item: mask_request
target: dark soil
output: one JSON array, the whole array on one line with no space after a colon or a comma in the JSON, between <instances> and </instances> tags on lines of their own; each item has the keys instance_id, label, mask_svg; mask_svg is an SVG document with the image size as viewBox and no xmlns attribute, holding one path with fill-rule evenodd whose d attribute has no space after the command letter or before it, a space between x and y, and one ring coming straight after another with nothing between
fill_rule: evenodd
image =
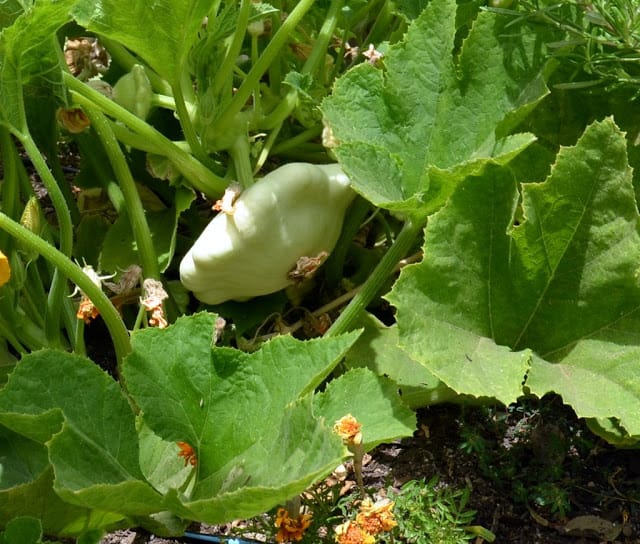
<instances>
[{"instance_id":1,"label":"dark soil","mask_svg":"<svg viewBox=\"0 0 640 544\"><path fill-rule=\"evenodd\" d=\"M595 437L558 398L552 397L535 402L531 401L507 408L484 408L447 405L433 407L420 411L418 428L413 437L377 447L365 461L364 474L365 486L372 488L399 488L409 480L438 478L440 484L455 489L470 488L470 501L466 508L477 511L473 523L491 530L496 536L495 542L519 544L640 543L640 455L637 451L615 449ZM163 544L196 541L163 539L143 532L127 531L109 535L102 544ZM201 528L202 533L213 529ZM476 543L486 542L478 537Z\"/></svg>"}]
</instances>

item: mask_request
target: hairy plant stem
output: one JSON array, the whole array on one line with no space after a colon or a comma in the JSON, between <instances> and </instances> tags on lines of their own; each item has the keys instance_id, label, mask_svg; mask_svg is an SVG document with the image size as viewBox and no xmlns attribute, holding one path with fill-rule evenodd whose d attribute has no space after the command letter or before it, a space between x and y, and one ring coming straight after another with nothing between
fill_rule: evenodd
<instances>
[{"instance_id":1,"label":"hairy plant stem","mask_svg":"<svg viewBox=\"0 0 640 544\"><path fill-rule=\"evenodd\" d=\"M5 231L31 249L38 253L55 267L62 281L68 279L74 283L87 295L98 309L109 331L114 344L119 369L123 359L131 350L128 331L118 312L101 288L92 281L86 273L67 256L44 240L16 222L0 211L0 229Z\"/></svg>"},{"instance_id":2,"label":"hairy plant stem","mask_svg":"<svg viewBox=\"0 0 640 544\"><path fill-rule=\"evenodd\" d=\"M5 127L0 127L0 155L2 159L4 172L3 177L0 206L3 211L11 217L17 217L19 212L18 208L20 201L19 196L20 192L19 167L19 155L8 131ZM10 247L8 246L9 236L5 233L0 234L0 248L7 254L9 254Z\"/></svg>"},{"instance_id":3,"label":"hairy plant stem","mask_svg":"<svg viewBox=\"0 0 640 544\"><path fill-rule=\"evenodd\" d=\"M174 101L177 115L184 135L192 151L197 159L201 161L206 161L206 154L203 148L192 122L189 113L183 90L183 85L191 85L191 81L185 82L180 81L183 78L178 78L178 82L173 87Z\"/></svg>"},{"instance_id":4,"label":"hairy plant stem","mask_svg":"<svg viewBox=\"0 0 640 544\"><path fill-rule=\"evenodd\" d=\"M267 46L258 60L248 73L246 78L232 98L224 112L214 123L212 133L221 134L228 130L234 123L236 116L245 106L247 101L259 86L260 80L269 67L277 58L280 50L285 44L294 29L305 14L314 5L314 0L300 0L284 21Z\"/></svg>"},{"instance_id":5,"label":"hairy plant stem","mask_svg":"<svg viewBox=\"0 0 640 544\"><path fill-rule=\"evenodd\" d=\"M242 29L242 32L237 31L234 34L222 64L216 72L211 89L213 93L222 103L228 98L219 96L226 84L228 95L231 96L232 90L232 77L235 66L242 47L250 14L251 0L243 0L238 14L238 18L236 24L236 29Z\"/></svg>"},{"instance_id":6,"label":"hairy plant stem","mask_svg":"<svg viewBox=\"0 0 640 544\"><path fill-rule=\"evenodd\" d=\"M302 74L312 75L324 68L325 56L332 36L338 22L340 11L345 0L333 0L324 22L316 39L313 47L302 69ZM280 102L277 107L260 121L260 128L265 130L276 129L281 125L296 107L298 100L298 90L292 89Z\"/></svg>"},{"instance_id":7,"label":"hairy plant stem","mask_svg":"<svg viewBox=\"0 0 640 544\"><path fill-rule=\"evenodd\" d=\"M250 159L250 147L247 135L245 134L240 134L235 139L229 150L229 154L231 155L234 165L236 179L242 186L245 189L251 186L254 182L253 174Z\"/></svg>"},{"instance_id":8,"label":"hairy plant stem","mask_svg":"<svg viewBox=\"0 0 640 544\"><path fill-rule=\"evenodd\" d=\"M115 137L105 116L96 109L87 107L85 110L90 120L92 125L103 145L125 200L125 210L133 231L145 277L160 279L160 272L157 257L153 243L150 229L146 219L145 212L135 182L119 144Z\"/></svg>"},{"instance_id":9,"label":"hairy plant stem","mask_svg":"<svg viewBox=\"0 0 640 544\"><path fill-rule=\"evenodd\" d=\"M70 212L58 183L29 132L16 134L28 155L48 193L57 216L59 231L59 246L61 253L67 257L71 255L73 243L73 226ZM49 342L56 347L61 348L65 345L60 332L62 321L63 300L66 294L65 281L56 268L53 274L47 304L45 318L45 331ZM74 331L68 331L73 338Z\"/></svg>"},{"instance_id":10,"label":"hairy plant stem","mask_svg":"<svg viewBox=\"0 0 640 544\"><path fill-rule=\"evenodd\" d=\"M394 242L355 296L325 334L325 336L335 336L349 331L361 314L378 293L400 260L405 256L417 239L423 227L422 223L408 219L399 233Z\"/></svg>"},{"instance_id":11,"label":"hairy plant stem","mask_svg":"<svg viewBox=\"0 0 640 544\"><path fill-rule=\"evenodd\" d=\"M96 107L105 114L119 120L144 139L149 140L157 151L169 159L189 181L194 188L212 198L217 198L223 193L227 185L227 181L217 175L186 151L175 144L152 126L120 106L97 91L79 81L70 74L63 72L63 78L65 83L71 91L74 99L80 106L88 108Z\"/></svg>"}]
</instances>

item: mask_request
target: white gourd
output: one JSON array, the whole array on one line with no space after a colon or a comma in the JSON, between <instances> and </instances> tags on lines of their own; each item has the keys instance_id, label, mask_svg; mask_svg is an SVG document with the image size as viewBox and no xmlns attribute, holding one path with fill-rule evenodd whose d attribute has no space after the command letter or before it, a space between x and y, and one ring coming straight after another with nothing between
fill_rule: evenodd
<instances>
[{"instance_id":1,"label":"white gourd","mask_svg":"<svg viewBox=\"0 0 640 544\"><path fill-rule=\"evenodd\" d=\"M301 257L314 257L332 251L340 234L345 213L355 194L346 175L337 164L319 165L304 163L290 163L273 171L240 194L234 204L232 213L219 212L212 220L180 263L180 279L184 286L193 292L198 299L207 304L218 304L228 300L242 300L279 291L294 282L289 276Z\"/></svg>"}]
</instances>

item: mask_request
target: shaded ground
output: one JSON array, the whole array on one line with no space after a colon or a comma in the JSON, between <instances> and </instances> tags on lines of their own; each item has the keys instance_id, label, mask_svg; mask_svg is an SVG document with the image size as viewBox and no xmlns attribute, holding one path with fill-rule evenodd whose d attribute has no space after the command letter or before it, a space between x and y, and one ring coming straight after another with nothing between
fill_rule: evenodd
<instances>
[{"instance_id":1,"label":"shaded ground","mask_svg":"<svg viewBox=\"0 0 640 544\"><path fill-rule=\"evenodd\" d=\"M364 477L366 487L399 488L408 480L438 477L440 485L460 489L467 487L471 490L468 508L477 512L473 523L492 530L498 543L557 544L613 542L629 544L640 543L640 452L614 449L593 436L557 398L550 398L532 404L493 409L450 406L433 407L420 412L419 427L413 437L377 448L365 464ZM102 544L161 544L192 541L163 539L141 532L128 531L107 536Z\"/></svg>"}]
</instances>

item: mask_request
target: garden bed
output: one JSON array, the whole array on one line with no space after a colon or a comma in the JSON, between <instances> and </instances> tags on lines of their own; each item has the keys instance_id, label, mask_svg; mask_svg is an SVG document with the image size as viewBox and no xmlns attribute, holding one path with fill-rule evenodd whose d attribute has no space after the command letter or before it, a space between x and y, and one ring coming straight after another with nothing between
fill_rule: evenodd
<instances>
[{"instance_id":1,"label":"garden bed","mask_svg":"<svg viewBox=\"0 0 640 544\"><path fill-rule=\"evenodd\" d=\"M96 544L107 529L130 528L107 537L105 544L163 542L153 534L210 533L271 541L305 541L344 544L495 542L639 542L640 352L640 109L640 14L634 0L525 0L333 1L140 2L133 17L130 0L60 0L47 3L0 2L0 541L40 544L46 538Z\"/></svg>"},{"instance_id":2,"label":"garden bed","mask_svg":"<svg viewBox=\"0 0 640 544\"><path fill-rule=\"evenodd\" d=\"M377 447L364 461L364 484L371 489L400 488L410 480L438 480L437 488L454 490L470 489L469 500L465 508L476 511L472 525L481 525L493 532L498 543L523 544L585 544L603 542L632 544L640 541L640 460L636 451L615 449L594 436L557 397L547 397L541 402L523 403L510 409L467 407L444 405L420 411L419 427L413 437ZM162 544L192 542L196 540L160 538L143 531L123 531L106 536L102 544ZM240 523L223 527L192 526L193 531L230 538L242 538ZM440 543L425 531L423 543ZM480 543L484 540L470 538L470 542ZM308 535L308 542L315 542L314 536ZM324 542L332 542L331 534ZM607 539L616 534L614 541Z\"/></svg>"}]
</instances>

